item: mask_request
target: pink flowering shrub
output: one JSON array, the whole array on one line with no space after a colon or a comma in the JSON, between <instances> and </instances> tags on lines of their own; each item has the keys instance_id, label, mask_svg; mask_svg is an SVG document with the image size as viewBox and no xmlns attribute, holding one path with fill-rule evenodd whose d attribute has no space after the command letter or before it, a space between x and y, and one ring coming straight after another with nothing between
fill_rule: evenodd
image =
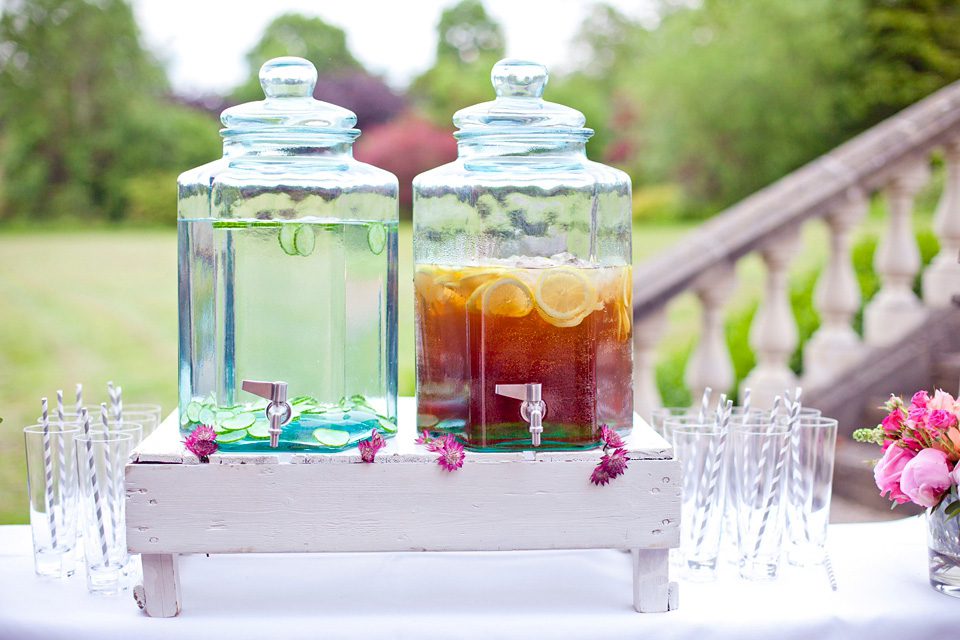
<instances>
[{"instance_id":1,"label":"pink flowering shrub","mask_svg":"<svg viewBox=\"0 0 960 640\"><path fill-rule=\"evenodd\" d=\"M960 481L960 403L948 393L938 389L932 397L925 391L918 391L912 398L909 405L905 407L901 398L891 397L886 406L888 414L875 429L859 429L853 433L855 440L881 445L883 453L874 470L875 481L882 494L898 504L912 502L926 508L936 507L944 500L951 500L947 508L950 517L960 515L960 501L955 488Z\"/></svg>"}]
</instances>

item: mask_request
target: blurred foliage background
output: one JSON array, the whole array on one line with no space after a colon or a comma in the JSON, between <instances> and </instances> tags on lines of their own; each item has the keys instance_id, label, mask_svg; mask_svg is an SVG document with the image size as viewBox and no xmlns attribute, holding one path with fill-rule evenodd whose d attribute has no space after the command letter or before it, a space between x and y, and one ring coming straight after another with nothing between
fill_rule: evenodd
<instances>
[{"instance_id":1,"label":"blurred foliage background","mask_svg":"<svg viewBox=\"0 0 960 640\"><path fill-rule=\"evenodd\" d=\"M954 0L652 0L654 18L635 22L603 2L594 5L571 47L569 70L552 74L546 98L581 109L596 132L587 149L592 157L626 170L635 182L637 219L703 218L729 205L960 76L960 3ZM356 111L362 132L356 155L396 172L406 186L412 176L455 157L451 117L460 108L493 98L489 70L506 50L503 29L478 0L451 3L437 21L434 65L399 91L366 70L349 49L344 31L317 18L288 13L275 19L247 55L249 79L226 94L187 99L172 93L164 69L144 47L132 10L125 0L9 0L3 5L0 28L0 225L37 221L96 221L173 225L173 179L178 172L220 156L217 116L225 106L263 98L256 72L265 60L280 55L305 56L317 65L321 76L314 95ZM409 192L404 193L405 216L409 216Z\"/></svg>"}]
</instances>

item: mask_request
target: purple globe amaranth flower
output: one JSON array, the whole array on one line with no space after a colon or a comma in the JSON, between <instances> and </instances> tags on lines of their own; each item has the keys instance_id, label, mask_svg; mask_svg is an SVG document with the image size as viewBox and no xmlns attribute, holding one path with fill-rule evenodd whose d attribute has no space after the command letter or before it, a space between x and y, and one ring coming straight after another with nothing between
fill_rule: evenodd
<instances>
[{"instance_id":1,"label":"purple globe amaranth flower","mask_svg":"<svg viewBox=\"0 0 960 640\"><path fill-rule=\"evenodd\" d=\"M440 453L437 463L447 471L453 471L462 467L464 462L465 455L463 446L451 435L446 435L431 442L428 448L432 445L439 443L438 448L433 451Z\"/></svg>"},{"instance_id":2,"label":"purple globe amaranth flower","mask_svg":"<svg viewBox=\"0 0 960 640\"><path fill-rule=\"evenodd\" d=\"M607 484L614 478L624 473L627 468L627 450L621 447L616 449L613 453L604 455L599 463L592 473L590 479L594 484L599 486Z\"/></svg>"},{"instance_id":3,"label":"purple globe amaranth flower","mask_svg":"<svg viewBox=\"0 0 960 640\"><path fill-rule=\"evenodd\" d=\"M201 425L194 429L185 439L185 445L188 450L202 460L216 452L218 448L218 444L216 440L216 433L212 427L205 425Z\"/></svg>"},{"instance_id":4,"label":"purple globe amaranth flower","mask_svg":"<svg viewBox=\"0 0 960 640\"><path fill-rule=\"evenodd\" d=\"M385 441L379 431L374 430L369 438L362 440L358 442L358 447L362 461L368 463L373 463L377 452L385 445Z\"/></svg>"}]
</instances>

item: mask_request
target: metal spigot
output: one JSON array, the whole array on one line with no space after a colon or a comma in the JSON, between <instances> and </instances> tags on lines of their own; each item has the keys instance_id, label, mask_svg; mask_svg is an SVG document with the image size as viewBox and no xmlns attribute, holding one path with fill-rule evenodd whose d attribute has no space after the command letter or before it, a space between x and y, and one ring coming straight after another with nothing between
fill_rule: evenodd
<instances>
[{"instance_id":1,"label":"metal spigot","mask_svg":"<svg viewBox=\"0 0 960 640\"><path fill-rule=\"evenodd\" d=\"M494 393L522 401L520 408L521 417L530 424L531 441L534 447L541 446L542 420L546 414L547 408L541 397L541 383L526 383L524 384L496 384Z\"/></svg>"},{"instance_id":2,"label":"metal spigot","mask_svg":"<svg viewBox=\"0 0 960 640\"><path fill-rule=\"evenodd\" d=\"M293 413L291 405L287 401L287 382L270 382L242 380L242 389L260 397L269 400L265 410L265 414L270 424L268 431L270 438L270 448L277 448L279 443L279 435L281 431L281 427L290 421Z\"/></svg>"}]
</instances>

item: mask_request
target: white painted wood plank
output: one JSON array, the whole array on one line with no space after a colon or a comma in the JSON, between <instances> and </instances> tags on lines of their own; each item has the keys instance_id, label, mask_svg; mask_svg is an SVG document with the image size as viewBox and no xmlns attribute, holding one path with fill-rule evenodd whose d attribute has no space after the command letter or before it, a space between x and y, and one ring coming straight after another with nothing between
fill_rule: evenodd
<instances>
[{"instance_id":1,"label":"white painted wood plank","mask_svg":"<svg viewBox=\"0 0 960 640\"><path fill-rule=\"evenodd\" d=\"M669 565L668 550L656 549L637 549L632 549L633 569L634 607L636 611L641 613L664 612L678 608L678 591L676 583L670 583L668 572Z\"/></svg>"},{"instance_id":2,"label":"white painted wood plank","mask_svg":"<svg viewBox=\"0 0 960 640\"><path fill-rule=\"evenodd\" d=\"M134 454L134 462L178 464L199 464L197 457L187 451L180 438L178 417L176 411L164 420L158 429L140 444ZM377 455L378 462L432 462L436 458L422 446L413 444L417 437L416 426L416 407L414 398L404 397L398 399L398 432ZM333 453L220 453L210 456L210 464L325 464L354 463L360 461L356 447L345 451ZM634 428L624 441L632 459L664 459L673 457L673 448L642 419L636 415ZM562 462L574 460L597 462L603 453L599 448L585 451L549 451L531 450L536 460ZM498 461L520 461L529 456L530 452L517 451L513 452L467 452L467 458L478 457Z\"/></svg>"},{"instance_id":3,"label":"white painted wood plank","mask_svg":"<svg viewBox=\"0 0 960 640\"><path fill-rule=\"evenodd\" d=\"M679 462L671 460L632 460L626 473L602 488L588 482L594 465L588 462L469 462L456 472L447 472L435 464L255 465L127 465L128 547L139 553L286 551L384 551L674 547L679 543L680 479Z\"/></svg>"},{"instance_id":4,"label":"white painted wood plank","mask_svg":"<svg viewBox=\"0 0 960 640\"><path fill-rule=\"evenodd\" d=\"M138 588L135 593L138 603L147 615L151 617L175 617L181 612L181 592L178 563L178 557L174 554L145 554L141 556L143 573L143 580L142 591Z\"/></svg>"}]
</instances>

